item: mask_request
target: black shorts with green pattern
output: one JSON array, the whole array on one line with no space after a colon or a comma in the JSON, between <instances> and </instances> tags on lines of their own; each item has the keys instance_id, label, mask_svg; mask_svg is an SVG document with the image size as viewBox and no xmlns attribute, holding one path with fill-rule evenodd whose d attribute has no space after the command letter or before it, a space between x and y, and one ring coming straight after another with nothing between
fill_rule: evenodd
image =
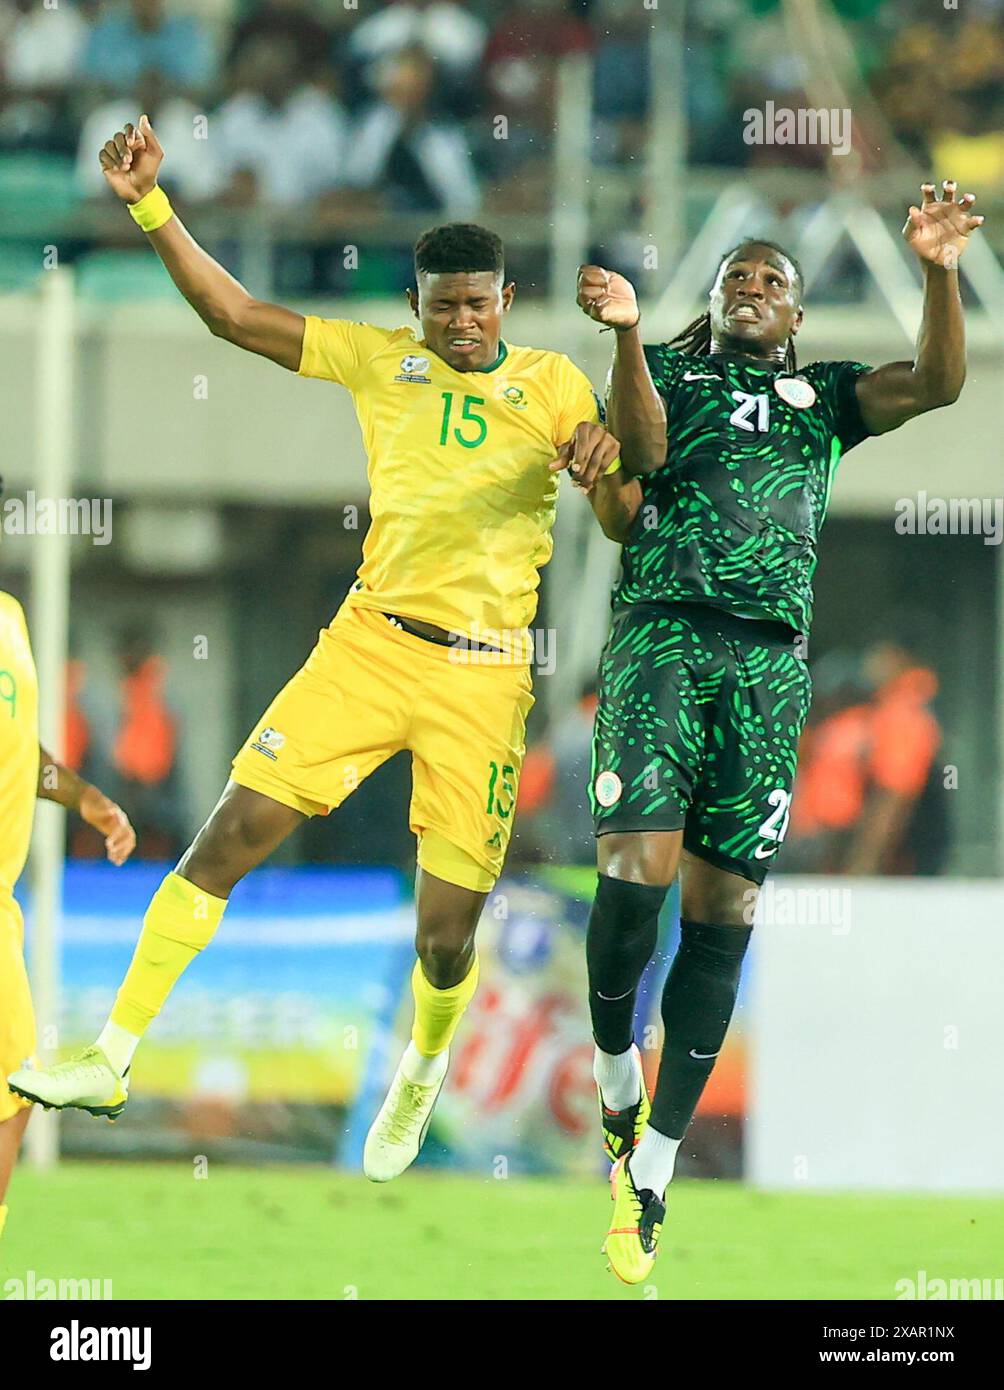
<instances>
[{"instance_id":1,"label":"black shorts with green pattern","mask_svg":"<svg viewBox=\"0 0 1004 1390\"><path fill-rule=\"evenodd\" d=\"M683 830L686 851L760 885L786 833L800 737L810 704L811 684L799 634L782 623L742 618L698 603L635 604L617 611L601 660L590 791L596 834Z\"/></svg>"}]
</instances>

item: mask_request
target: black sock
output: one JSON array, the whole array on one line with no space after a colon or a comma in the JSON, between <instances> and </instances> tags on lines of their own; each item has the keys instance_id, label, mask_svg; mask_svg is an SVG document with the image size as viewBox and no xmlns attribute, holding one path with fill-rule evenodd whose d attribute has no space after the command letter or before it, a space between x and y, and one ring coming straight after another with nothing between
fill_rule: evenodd
<instances>
[{"instance_id":1,"label":"black sock","mask_svg":"<svg viewBox=\"0 0 1004 1390\"><path fill-rule=\"evenodd\" d=\"M651 1118L652 1127L670 1138L682 1138L692 1118L726 1034L735 1005L743 957L753 928L681 921L681 941L664 986L661 1006L665 1035Z\"/></svg>"},{"instance_id":2,"label":"black sock","mask_svg":"<svg viewBox=\"0 0 1004 1390\"><path fill-rule=\"evenodd\" d=\"M589 980L589 1001L594 1039L603 1051L613 1054L622 1053L631 1045L633 1019L637 986L656 945L659 914L668 889L611 878L600 874L587 932L586 951Z\"/></svg>"}]
</instances>

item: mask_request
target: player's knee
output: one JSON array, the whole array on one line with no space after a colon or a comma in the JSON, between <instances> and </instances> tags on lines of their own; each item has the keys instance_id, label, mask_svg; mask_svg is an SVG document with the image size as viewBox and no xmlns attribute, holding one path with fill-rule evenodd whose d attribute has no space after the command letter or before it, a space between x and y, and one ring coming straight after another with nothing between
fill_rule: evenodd
<instances>
[{"instance_id":1,"label":"player's knee","mask_svg":"<svg viewBox=\"0 0 1004 1390\"><path fill-rule=\"evenodd\" d=\"M435 988L450 988L466 978L474 959L474 939L475 927L470 921L447 914L436 914L420 920L416 940L416 950L426 977Z\"/></svg>"},{"instance_id":2,"label":"player's knee","mask_svg":"<svg viewBox=\"0 0 1004 1390\"><path fill-rule=\"evenodd\" d=\"M609 948L632 955L638 937L657 933L657 923L668 889L666 885L651 885L600 874L590 922L590 935L596 935L597 927L606 926L611 929L602 935L609 938Z\"/></svg>"},{"instance_id":3,"label":"player's knee","mask_svg":"<svg viewBox=\"0 0 1004 1390\"><path fill-rule=\"evenodd\" d=\"M179 863L177 873L216 897L227 897L254 862L255 832L247 817L231 808L217 811L200 831L192 845Z\"/></svg>"},{"instance_id":4,"label":"player's knee","mask_svg":"<svg viewBox=\"0 0 1004 1390\"><path fill-rule=\"evenodd\" d=\"M597 844L597 864L601 877L607 876L613 880L646 887L662 888L663 894L676 876L682 845L682 837L679 832L625 833L613 833L600 835Z\"/></svg>"},{"instance_id":5,"label":"player's knee","mask_svg":"<svg viewBox=\"0 0 1004 1390\"><path fill-rule=\"evenodd\" d=\"M725 926L742 927L752 927L756 902L759 890L752 882L741 880L737 882L704 882L698 887L684 885L682 897L681 916L687 920L718 923ZM734 875L722 875L727 879L733 879Z\"/></svg>"}]
</instances>

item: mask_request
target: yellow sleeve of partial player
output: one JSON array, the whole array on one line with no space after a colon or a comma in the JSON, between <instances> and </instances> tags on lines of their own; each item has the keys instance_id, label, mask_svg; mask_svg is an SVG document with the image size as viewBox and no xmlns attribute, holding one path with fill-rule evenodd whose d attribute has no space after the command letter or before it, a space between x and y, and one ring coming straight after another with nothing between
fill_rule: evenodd
<instances>
[{"instance_id":1,"label":"yellow sleeve of partial player","mask_svg":"<svg viewBox=\"0 0 1004 1390\"><path fill-rule=\"evenodd\" d=\"M593 423L604 422L604 413L598 396L586 375L567 358L561 358L564 369L563 378L562 406L558 419L558 438L556 442L559 446L570 438L576 426L583 422ZM609 476L622 468L619 456L607 469L604 476Z\"/></svg>"},{"instance_id":2,"label":"yellow sleeve of partial player","mask_svg":"<svg viewBox=\"0 0 1004 1390\"><path fill-rule=\"evenodd\" d=\"M298 374L305 377L328 380L352 389L363 367L384 345L391 335L391 331L356 322L307 316L306 320L301 358Z\"/></svg>"}]
</instances>

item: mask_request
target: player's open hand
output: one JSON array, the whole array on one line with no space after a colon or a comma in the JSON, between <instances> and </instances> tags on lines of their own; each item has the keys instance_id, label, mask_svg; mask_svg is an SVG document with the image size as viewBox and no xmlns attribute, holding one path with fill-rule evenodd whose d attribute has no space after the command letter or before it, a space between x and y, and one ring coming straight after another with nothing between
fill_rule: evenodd
<instances>
[{"instance_id":1,"label":"player's open hand","mask_svg":"<svg viewBox=\"0 0 1004 1390\"><path fill-rule=\"evenodd\" d=\"M579 268L577 283L577 304L592 319L608 327L627 329L634 327L639 321L640 315L635 289L624 276L595 265L584 265Z\"/></svg>"},{"instance_id":2,"label":"player's open hand","mask_svg":"<svg viewBox=\"0 0 1004 1390\"><path fill-rule=\"evenodd\" d=\"M577 425L571 439L561 446L557 456L549 465L549 471L558 472L567 469L575 486L586 492L590 491L620 454L620 442L601 425L585 421Z\"/></svg>"},{"instance_id":3,"label":"player's open hand","mask_svg":"<svg viewBox=\"0 0 1004 1390\"><path fill-rule=\"evenodd\" d=\"M96 787L89 785L81 795L79 810L82 819L99 831L105 838L105 846L107 857L112 864L119 866L128 859L136 845L136 834L124 811Z\"/></svg>"},{"instance_id":4,"label":"player's open hand","mask_svg":"<svg viewBox=\"0 0 1004 1390\"><path fill-rule=\"evenodd\" d=\"M921 207L911 206L903 230L903 237L920 259L950 269L955 268L972 232L983 224L985 217L972 215L971 210L976 197L971 193L956 201L957 185L952 179L943 182L943 197L939 199L934 184L922 184L923 201Z\"/></svg>"},{"instance_id":5,"label":"player's open hand","mask_svg":"<svg viewBox=\"0 0 1004 1390\"><path fill-rule=\"evenodd\" d=\"M142 115L138 127L128 124L108 141L99 153L99 160L106 179L119 198L128 203L136 203L156 186L159 167L165 155L147 116Z\"/></svg>"}]
</instances>

